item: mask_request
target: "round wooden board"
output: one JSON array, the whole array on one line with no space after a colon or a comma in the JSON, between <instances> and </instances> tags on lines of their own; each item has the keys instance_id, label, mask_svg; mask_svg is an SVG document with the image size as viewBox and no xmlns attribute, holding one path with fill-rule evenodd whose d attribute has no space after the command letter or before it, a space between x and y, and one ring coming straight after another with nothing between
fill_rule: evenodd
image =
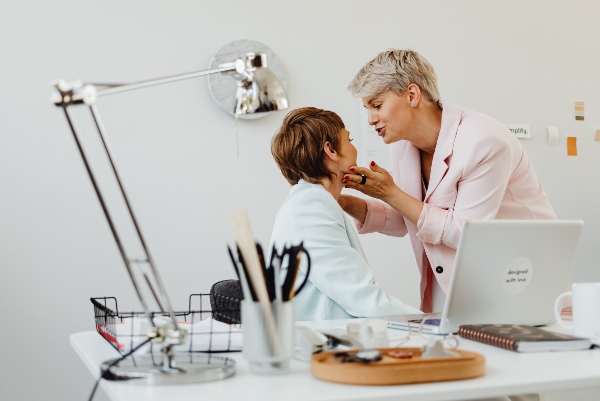
<instances>
[{"instance_id":1,"label":"round wooden board","mask_svg":"<svg viewBox=\"0 0 600 401\"><path fill-rule=\"evenodd\" d=\"M468 379L483 376L485 372L485 359L483 355L471 352L456 350L451 350L461 357L449 358L421 359L422 352L420 348L384 348L379 349L383 357L381 361L365 364L353 362L342 363L333 356L338 352L327 352L313 355L311 361L311 373L317 378L332 382L348 384L369 385L390 385L431 382ZM398 351L409 352L413 354L412 358L402 359L394 358L386 354ZM349 351L353 353L358 351Z\"/></svg>"}]
</instances>

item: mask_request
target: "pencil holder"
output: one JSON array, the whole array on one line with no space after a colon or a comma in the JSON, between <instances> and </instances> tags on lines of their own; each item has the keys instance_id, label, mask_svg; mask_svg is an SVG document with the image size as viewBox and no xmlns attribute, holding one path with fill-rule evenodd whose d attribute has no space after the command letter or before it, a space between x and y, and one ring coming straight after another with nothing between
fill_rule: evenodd
<instances>
[{"instance_id":1,"label":"pencil holder","mask_svg":"<svg viewBox=\"0 0 600 401\"><path fill-rule=\"evenodd\" d=\"M289 372L289 363L294 355L294 310L292 302L274 302L266 304L244 300L241 304L243 335L243 355L249 362L250 372L260 374L279 374Z\"/></svg>"}]
</instances>

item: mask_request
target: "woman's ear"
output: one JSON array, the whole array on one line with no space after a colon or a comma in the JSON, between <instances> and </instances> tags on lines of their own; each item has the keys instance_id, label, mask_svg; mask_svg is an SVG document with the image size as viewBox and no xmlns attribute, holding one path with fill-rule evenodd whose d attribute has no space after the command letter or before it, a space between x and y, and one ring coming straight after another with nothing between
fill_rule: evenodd
<instances>
[{"instance_id":1,"label":"woman's ear","mask_svg":"<svg viewBox=\"0 0 600 401\"><path fill-rule=\"evenodd\" d=\"M419 104L421 95L421 91L419 86L413 83L407 87L410 105L413 107L415 107Z\"/></svg>"},{"instance_id":2,"label":"woman's ear","mask_svg":"<svg viewBox=\"0 0 600 401\"><path fill-rule=\"evenodd\" d=\"M330 142L326 142L323 146L324 151L325 153L325 157L330 160L333 161L337 162L338 160L338 156L339 154L335 150Z\"/></svg>"}]
</instances>

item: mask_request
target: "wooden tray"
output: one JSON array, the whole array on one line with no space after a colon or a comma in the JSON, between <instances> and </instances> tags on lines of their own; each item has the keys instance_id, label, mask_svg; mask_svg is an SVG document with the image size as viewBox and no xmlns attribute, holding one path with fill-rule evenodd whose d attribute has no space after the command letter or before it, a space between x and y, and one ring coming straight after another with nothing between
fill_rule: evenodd
<instances>
[{"instance_id":1,"label":"wooden tray","mask_svg":"<svg viewBox=\"0 0 600 401\"><path fill-rule=\"evenodd\" d=\"M479 377L485 375L485 359L483 355L471 352L456 350L451 350L461 355L457 358L421 359L422 352L420 348L383 348L379 349L383 357L381 361L365 364L353 362L349 363L343 363L335 359L334 352L319 353L312 356L311 363L311 374L320 379L337 383L367 385L389 385L459 380ZM388 352L412 352L413 356L409 359L400 359L387 356ZM353 353L358 351L349 351Z\"/></svg>"}]
</instances>

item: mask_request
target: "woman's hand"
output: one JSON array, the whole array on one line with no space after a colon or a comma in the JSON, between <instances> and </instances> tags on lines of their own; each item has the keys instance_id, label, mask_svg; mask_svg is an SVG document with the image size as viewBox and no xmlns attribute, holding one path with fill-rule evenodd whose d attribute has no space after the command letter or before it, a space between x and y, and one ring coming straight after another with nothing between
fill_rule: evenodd
<instances>
[{"instance_id":1,"label":"woman's hand","mask_svg":"<svg viewBox=\"0 0 600 401\"><path fill-rule=\"evenodd\" d=\"M345 175L343 182L346 188L352 188L370 196L381 200L390 206L416 225L423 208L423 203L402 191L394 182L392 176L385 170L372 161L370 165L370 169L362 167L354 166L349 169L353 172ZM348 211L346 212L351 215L363 223L365 222ZM365 204L365 217L366 215L366 202ZM345 210L344 206L340 203Z\"/></svg>"},{"instance_id":2,"label":"woman's hand","mask_svg":"<svg viewBox=\"0 0 600 401\"><path fill-rule=\"evenodd\" d=\"M352 188L372 197L376 198L388 203L394 196L399 189L395 184L392 177L389 172L372 161L370 164L370 169L362 167L354 166L349 169L354 173L344 175L344 182L346 188Z\"/></svg>"},{"instance_id":3,"label":"woman's hand","mask_svg":"<svg viewBox=\"0 0 600 401\"><path fill-rule=\"evenodd\" d=\"M366 218L367 210L367 206L365 200L354 196L348 195L339 195L338 202L344 211L357 220L364 224Z\"/></svg>"}]
</instances>

